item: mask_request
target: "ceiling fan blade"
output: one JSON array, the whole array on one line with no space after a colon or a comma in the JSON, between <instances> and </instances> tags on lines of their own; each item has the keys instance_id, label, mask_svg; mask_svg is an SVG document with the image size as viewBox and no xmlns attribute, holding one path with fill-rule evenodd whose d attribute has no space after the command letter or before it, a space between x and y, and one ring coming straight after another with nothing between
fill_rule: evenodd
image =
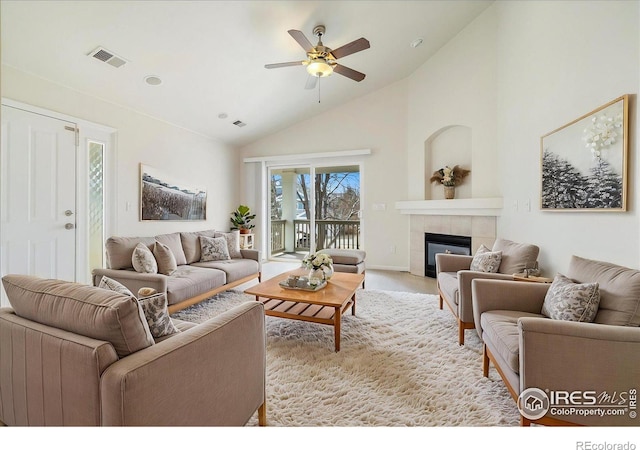
<instances>
[{"instance_id":1,"label":"ceiling fan blade","mask_svg":"<svg viewBox=\"0 0 640 450\"><path fill-rule=\"evenodd\" d=\"M341 65L337 64L333 67L333 71L339 74L349 78L358 82L362 81L366 75L362 73Z\"/></svg>"},{"instance_id":2,"label":"ceiling fan blade","mask_svg":"<svg viewBox=\"0 0 640 450\"><path fill-rule=\"evenodd\" d=\"M313 50L313 46L303 33L301 31L292 29L293 30L288 30L288 32L298 43L306 52L310 52Z\"/></svg>"},{"instance_id":3,"label":"ceiling fan blade","mask_svg":"<svg viewBox=\"0 0 640 450\"><path fill-rule=\"evenodd\" d=\"M281 63L267 64L266 63L265 68L269 69L276 68L284 67L295 66L303 65L305 61L296 61L292 62L287 62Z\"/></svg>"},{"instance_id":4,"label":"ceiling fan blade","mask_svg":"<svg viewBox=\"0 0 640 450\"><path fill-rule=\"evenodd\" d=\"M330 51L337 60L341 58L360 51L370 48L370 44L368 40L364 38L360 38L337 49Z\"/></svg>"},{"instance_id":5,"label":"ceiling fan blade","mask_svg":"<svg viewBox=\"0 0 640 450\"><path fill-rule=\"evenodd\" d=\"M309 74L307 81L305 85L305 89L310 90L314 89L316 87L317 81L318 78L314 76L310 75Z\"/></svg>"}]
</instances>

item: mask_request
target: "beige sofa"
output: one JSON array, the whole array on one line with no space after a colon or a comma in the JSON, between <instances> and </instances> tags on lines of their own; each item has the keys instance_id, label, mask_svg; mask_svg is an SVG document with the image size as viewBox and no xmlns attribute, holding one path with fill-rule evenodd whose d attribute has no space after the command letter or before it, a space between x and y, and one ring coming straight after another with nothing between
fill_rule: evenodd
<instances>
[{"instance_id":1,"label":"beige sofa","mask_svg":"<svg viewBox=\"0 0 640 450\"><path fill-rule=\"evenodd\" d=\"M539 247L531 244L514 242L506 239L497 238L491 250L493 252L501 252L502 256L497 273L489 273L470 270L474 256L440 253L435 255L437 283L439 294L439 306L442 310L445 303L454 315L458 323L458 341L460 345L464 345L464 330L475 328L472 304L471 282L477 278L512 280L514 273L522 273L526 267L532 267L536 263L539 252Z\"/></svg>"},{"instance_id":2,"label":"beige sofa","mask_svg":"<svg viewBox=\"0 0 640 450\"><path fill-rule=\"evenodd\" d=\"M543 307L548 290L553 289L551 284L512 281L475 279L472 284L476 329L484 344L483 373L487 377L490 362L494 365L515 400L526 390L535 388L547 393L561 393L550 403L560 404L563 408L551 408L540 418L521 417L521 424L565 425L570 424L618 426L623 425L640 425L640 419L635 418L640 377L640 271L604 262L573 256L566 276L577 283L599 283L599 302L593 323L549 318ZM591 415L568 414L566 407L576 406L576 411L615 410L623 415Z\"/></svg>"},{"instance_id":3,"label":"beige sofa","mask_svg":"<svg viewBox=\"0 0 640 450\"><path fill-rule=\"evenodd\" d=\"M264 308L260 302L246 302L201 324L172 320L180 332L154 340L138 301L134 297L98 287L21 275L6 275L2 281L12 308L0 308L0 422L13 426L236 426L245 425L258 409L259 424L266 425L265 393L266 351Z\"/></svg>"},{"instance_id":4,"label":"beige sofa","mask_svg":"<svg viewBox=\"0 0 640 450\"><path fill-rule=\"evenodd\" d=\"M149 237L110 237L106 242L106 268L94 269L92 273L94 286L98 285L104 275L121 283L134 293L143 287L150 287L157 291L166 293L169 306L169 312L172 313L201 301L223 291L234 287L256 278L261 280L261 255L257 249L240 250L238 255L230 260L201 262L200 236L215 237L225 234L214 230L195 232L178 232ZM132 255L137 244L142 242L151 249L157 241L167 245L175 257L178 269L170 276L159 273L140 273L133 270Z\"/></svg>"}]
</instances>

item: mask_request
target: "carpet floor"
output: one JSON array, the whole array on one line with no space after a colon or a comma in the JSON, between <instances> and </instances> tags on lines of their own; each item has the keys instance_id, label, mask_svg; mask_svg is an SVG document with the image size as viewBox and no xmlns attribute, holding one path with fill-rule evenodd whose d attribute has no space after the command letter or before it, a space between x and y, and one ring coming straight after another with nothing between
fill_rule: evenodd
<instances>
[{"instance_id":1,"label":"carpet floor","mask_svg":"<svg viewBox=\"0 0 640 450\"><path fill-rule=\"evenodd\" d=\"M518 426L518 409L493 366L487 379L482 376L481 343L475 331L467 331L465 345L460 347L457 342L457 327L451 312L438 309L437 297L433 295L371 290L358 290L356 317L347 312L342 321L341 352L334 352L333 328L325 325L270 317L266 317L267 339L267 364L266 385L268 426L373 426L377 427L422 426ZM228 291L174 314L176 318L199 323L243 302L256 300L240 291ZM256 414L247 425L258 425Z\"/></svg>"}]
</instances>

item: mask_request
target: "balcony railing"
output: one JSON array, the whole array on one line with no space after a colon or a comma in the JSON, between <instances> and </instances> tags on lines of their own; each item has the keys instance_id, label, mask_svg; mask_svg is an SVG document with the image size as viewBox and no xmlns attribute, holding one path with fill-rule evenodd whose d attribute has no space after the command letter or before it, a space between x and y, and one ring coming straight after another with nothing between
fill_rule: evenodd
<instances>
[{"instance_id":1,"label":"balcony railing","mask_svg":"<svg viewBox=\"0 0 640 450\"><path fill-rule=\"evenodd\" d=\"M271 220L271 253L274 254L279 253L285 251L285 230L286 220Z\"/></svg>"},{"instance_id":2,"label":"balcony railing","mask_svg":"<svg viewBox=\"0 0 640 450\"><path fill-rule=\"evenodd\" d=\"M317 249L330 248L357 249L360 247L360 221L330 220L315 220L316 229ZM289 248L293 247L294 251L309 251L311 231L309 220L294 220L293 240L295 240ZM271 220L271 254L277 254L285 251L287 247L287 243L286 226L287 220Z\"/></svg>"}]
</instances>

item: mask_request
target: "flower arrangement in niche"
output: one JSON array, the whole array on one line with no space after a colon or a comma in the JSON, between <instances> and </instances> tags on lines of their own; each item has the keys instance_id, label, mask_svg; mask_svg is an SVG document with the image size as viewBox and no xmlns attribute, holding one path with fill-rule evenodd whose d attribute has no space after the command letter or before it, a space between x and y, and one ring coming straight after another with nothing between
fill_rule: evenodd
<instances>
[{"instance_id":1,"label":"flower arrangement in niche","mask_svg":"<svg viewBox=\"0 0 640 450\"><path fill-rule=\"evenodd\" d=\"M609 117L605 114L598 115L591 117L591 124L583 130L583 139L586 143L586 147L590 150L594 158L600 159L602 149L608 147L616 142L619 135L622 131L622 112L615 117Z\"/></svg>"},{"instance_id":2,"label":"flower arrangement in niche","mask_svg":"<svg viewBox=\"0 0 640 450\"><path fill-rule=\"evenodd\" d=\"M431 183L437 182L442 184L448 187L454 187L462 184L463 179L470 173L470 170L464 169L459 166L460 165L456 165L452 168L446 166L434 172L430 180Z\"/></svg>"}]
</instances>

